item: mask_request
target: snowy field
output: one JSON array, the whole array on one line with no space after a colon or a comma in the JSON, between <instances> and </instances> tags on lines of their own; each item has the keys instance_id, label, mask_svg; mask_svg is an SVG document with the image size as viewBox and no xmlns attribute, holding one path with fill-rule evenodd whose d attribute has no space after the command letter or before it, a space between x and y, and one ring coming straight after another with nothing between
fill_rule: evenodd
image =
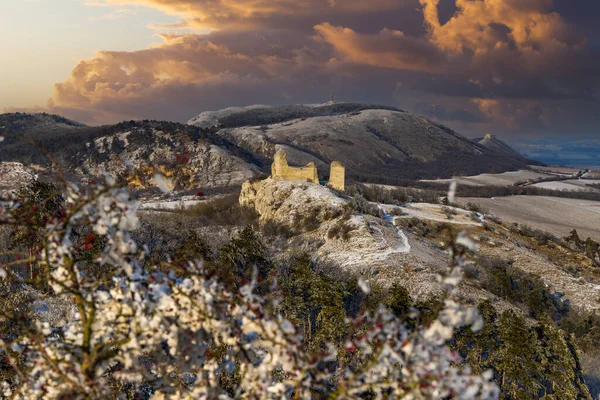
<instances>
[{"instance_id":1,"label":"snowy field","mask_svg":"<svg viewBox=\"0 0 600 400\"><path fill-rule=\"evenodd\" d=\"M573 229L577 229L580 235L585 238L589 237L600 242L600 202L575 199L535 196L511 196L488 199L478 198L459 198L457 202L462 203L470 202L479 204L506 223L516 222L549 232L559 237L564 237Z\"/></svg>"},{"instance_id":2,"label":"snowy field","mask_svg":"<svg viewBox=\"0 0 600 400\"><path fill-rule=\"evenodd\" d=\"M158 200L146 201L141 203L141 210L177 210L196 205L203 202L208 200L200 200L195 196L185 196L181 198L174 200Z\"/></svg>"},{"instance_id":3,"label":"snowy field","mask_svg":"<svg viewBox=\"0 0 600 400\"><path fill-rule=\"evenodd\" d=\"M482 174L474 176L462 177L456 177L452 179L424 180L422 182L448 183L453 180L456 180L460 185L475 186L486 186L490 185L495 186L512 186L517 183L530 180L534 181L540 179L549 178L553 176L549 174L527 170L520 170L518 171L514 171L498 174Z\"/></svg>"},{"instance_id":4,"label":"snowy field","mask_svg":"<svg viewBox=\"0 0 600 400\"><path fill-rule=\"evenodd\" d=\"M575 179L571 180L561 181L547 182L543 182L537 183L531 186L541 188L554 190L575 191L592 191L599 192L600 190L592 188L585 185L594 184L600 184L600 180L582 179Z\"/></svg>"},{"instance_id":5,"label":"snowy field","mask_svg":"<svg viewBox=\"0 0 600 400\"><path fill-rule=\"evenodd\" d=\"M470 216L471 212L460 208L450 207L456 214L451 220L444 213L440 205L425 203L412 203L405 206L400 207L404 214L403 218L412 218L412 217L420 219L457 225L474 226L481 226L480 222L473 221ZM397 206L387 206L392 208Z\"/></svg>"}]
</instances>

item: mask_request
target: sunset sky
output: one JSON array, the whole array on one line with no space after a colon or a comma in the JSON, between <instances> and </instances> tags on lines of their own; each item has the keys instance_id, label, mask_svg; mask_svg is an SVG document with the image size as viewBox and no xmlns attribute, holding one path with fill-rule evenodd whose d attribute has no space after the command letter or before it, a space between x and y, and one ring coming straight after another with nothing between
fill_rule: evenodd
<instances>
[{"instance_id":1,"label":"sunset sky","mask_svg":"<svg viewBox=\"0 0 600 400\"><path fill-rule=\"evenodd\" d=\"M470 137L492 132L510 139L563 135L573 137L600 136L600 1L590 0L10 0L0 2L0 111L43 111L60 114L88 124L111 123L127 119L166 119L184 122L202 111L251 104L313 103L327 101L331 91L339 101L379 102L431 117Z\"/></svg>"}]
</instances>

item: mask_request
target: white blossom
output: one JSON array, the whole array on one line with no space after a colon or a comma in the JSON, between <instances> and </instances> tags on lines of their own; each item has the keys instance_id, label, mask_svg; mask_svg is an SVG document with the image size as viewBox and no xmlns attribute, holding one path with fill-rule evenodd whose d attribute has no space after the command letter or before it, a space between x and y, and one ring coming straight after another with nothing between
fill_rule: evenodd
<instances>
[{"instance_id":1,"label":"white blossom","mask_svg":"<svg viewBox=\"0 0 600 400\"><path fill-rule=\"evenodd\" d=\"M438 319L429 326L410 329L382 306L377 312L359 314L352 323L357 333L345 341L346 350L360 355L365 361L361 367L339 367L337 346L329 342L326 351L317 358L302 346L303 339L291 323L277 313L277 299L271 304L255 294L256 273L252 282L242 288L236 300L216 278L205 275L201 260L189 266L195 273L183 279L150 266L143 267L145 247L137 245L129 233L138 227L137 204L124 189L116 187L110 181L85 194L69 192L66 196L66 216L50 221L46 227L46 248L39 256L39 263L47 263L50 269L50 285L55 292L71 296L76 312L64 326L52 327L39 321L32 326L30 335L1 346L21 354L27 373L16 376L15 382L3 382L1 389L3 396L22 399L83 398L110 398L115 380L147 391L147 398L158 399L296 398L309 399L318 398L318 393L330 394L334 385L338 397L359 398L368 389L378 397L413 399L448 397L451 393L454 399L497 399L498 391L489 372L479 376L457 367L459 357L445 345L457 327L472 325L474 329L481 328L481 319L475 310L462 305L451 298L462 276L461 265L453 266L443 279L448 295ZM92 261L95 267L104 270L109 280L102 284L91 278L76 258L77 251L71 237L77 226L88 226L103 239L99 254ZM238 379L228 392L219 385L222 373L235 373ZM6 217L15 205L2 204L0 218ZM465 236L459 236L457 243L470 249L474 248ZM358 285L366 295L371 289L362 277Z\"/></svg>"}]
</instances>

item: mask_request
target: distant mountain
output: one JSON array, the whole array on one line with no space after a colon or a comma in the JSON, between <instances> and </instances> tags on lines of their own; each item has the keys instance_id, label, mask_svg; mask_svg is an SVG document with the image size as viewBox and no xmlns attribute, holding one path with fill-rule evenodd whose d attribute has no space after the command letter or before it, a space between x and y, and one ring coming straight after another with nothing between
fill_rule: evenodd
<instances>
[{"instance_id":1,"label":"distant mountain","mask_svg":"<svg viewBox=\"0 0 600 400\"><path fill-rule=\"evenodd\" d=\"M355 114L365 110L386 110L402 112L401 110L394 107L367 103L334 103L312 104L284 105L273 106L259 105L255 105L244 107L232 107L217 111L209 111L200 113L197 117L191 119L188 124L206 128L216 127L227 128L231 128L247 126L253 126L270 125L300 119L337 116L347 114Z\"/></svg>"},{"instance_id":2,"label":"distant mountain","mask_svg":"<svg viewBox=\"0 0 600 400\"><path fill-rule=\"evenodd\" d=\"M0 134L6 137L0 148L0 162L20 162L39 165L47 169L52 166L45 151L75 180L98 176L104 171L115 174L123 172L125 159L138 168L149 164L166 166L183 162L187 163L185 181L198 187L213 188L240 185L244 180L270 171L273 155L278 151L286 151L291 165L303 165L313 160L318 166L321 178L328 178L330 161L341 161L347 168L348 178L360 181L391 184L400 183L404 179L445 178L457 175L471 175L486 172L503 172L527 167L527 162L502 148L495 148L473 142L450 129L425 118L391 107L358 103L329 103L312 105L256 106L201 113L187 125L163 121L130 121L108 126L89 127L56 115L15 113L0 115ZM37 141L37 148L31 144L30 140Z\"/></svg>"},{"instance_id":3,"label":"distant mountain","mask_svg":"<svg viewBox=\"0 0 600 400\"><path fill-rule=\"evenodd\" d=\"M392 107L355 103L328 103L316 105L255 106L202 113L188 122L193 125L207 128L214 127L218 129L218 134L267 163L278 150L286 151L291 164L301 165L314 160L324 178L328 173L328 164L334 160L341 161L347 168L347 174L356 180L393 184L403 179L432 178L450 177L454 175L471 175L486 172L503 172L527 167L527 160L503 149L495 149L473 142L450 129L425 118Z\"/></svg>"},{"instance_id":4,"label":"distant mountain","mask_svg":"<svg viewBox=\"0 0 600 400\"><path fill-rule=\"evenodd\" d=\"M49 135L85 127L85 125L68 119L58 115L43 113L32 114L24 113L9 113L5 114L0 114L0 132L9 132L18 135L24 135L30 137L36 137Z\"/></svg>"},{"instance_id":5,"label":"distant mountain","mask_svg":"<svg viewBox=\"0 0 600 400\"><path fill-rule=\"evenodd\" d=\"M40 149L46 150L63 169L70 179L86 181L102 175L105 171L116 176L126 170L126 163L136 168L143 168L151 164L158 167L165 167L179 171L179 175L172 178L178 182L178 187L183 189L189 186L199 188L220 188L241 185L244 181L261 174L252 155L245 153L234 145L212 131L177 123L154 121L131 121L113 125L97 127L86 127L77 123L63 127L64 122L57 119L56 125L48 124L48 120L43 119L40 126L34 124L27 129L14 131L4 130L5 139L0 145L0 162L11 162L16 161L28 164L35 164L50 170L52 163ZM22 140L23 135L28 136L37 141L39 149ZM51 136L43 132L42 127L54 132ZM7 115L2 115L5 121L12 122ZM22 114L14 117L22 120ZM142 189L145 182L141 182Z\"/></svg>"},{"instance_id":6,"label":"distant mountain","mask_svg":"<svg viewBox=\"0 0 600 400\"><path fill-rule=\"evenodd\" d=\"M482 138L476 138L471 140L499 154L503 154L507 157L532 165L544 164L542 162L531 159L524 156L519 152L504 142L498 139L495 135L487 134Z\"/></svg>"}]
</instances>

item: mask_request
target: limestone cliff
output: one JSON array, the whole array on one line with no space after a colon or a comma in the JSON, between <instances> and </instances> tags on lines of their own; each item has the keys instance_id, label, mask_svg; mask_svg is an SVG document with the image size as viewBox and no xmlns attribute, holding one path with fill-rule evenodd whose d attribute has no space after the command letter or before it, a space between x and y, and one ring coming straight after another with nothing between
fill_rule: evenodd
<instances>
[{"instance_id":1,"label":"limestone cliff","mask_svg":"<svg viewBox=\"0 0 600 400\"><path fill-rule=\"evenodd\" d=\"M139 187L146 187L146 181L151 182L154 174L154 169L158 168L176 184L175 190L183 190L193 188L208 188L236 186L258 174L258 169L226 150L206 140L193 140L183 132L172 133L157 129L146 129L141 133L135 128L100 137L86 144L86 151L80 153L81 164L73 171L82 176L99 175L104 171L116 176L126 169L126 162L137 171L143 174ZM149 173L144 176L144 170L150 165L154 167L148 169Z\"/></svg>"},{"instance_id":2,"label":"limestone cliff","mask_svg":"<svg viewBox=\"0 0 600 400\"><path fill-rule=\"evenodd\" d=\"M340 196L327 187L309 183L276 180L270 179L260 181L244 182L239 200L241 205L254 209L260 216L260 222L265 225L271 221L283 226L292 232L289 239L291 251L305 251L322 265L329 265L352 274L358 274L386 285L400 279L416 298L427 298L427 296L438 294L441 290L436 279L437 272L446 264L446 256L437 250L416 241L410 243L405 233L394 224L393 219L382 211L382 218L371 215L362 214L355 211L352 198Z\"/></svg>"},{"instance_id":3,"label":"limestone cliff","mask_svg":"<svg viewBox=\"0 0 600 400\"><path fill-rule=\"evenodd\" d=\"M339 197L328 188L315 184L291 181L275 180L271 178L260 181L248 181L243 184L240 196L240 204L255 209L260 216L261 223L271 220L285 225L290 228L294 228L298 219L304 219L308 217L313 217L320 223L330 220L341 215L349 201Z\"/></svg>"}]
</instances>

